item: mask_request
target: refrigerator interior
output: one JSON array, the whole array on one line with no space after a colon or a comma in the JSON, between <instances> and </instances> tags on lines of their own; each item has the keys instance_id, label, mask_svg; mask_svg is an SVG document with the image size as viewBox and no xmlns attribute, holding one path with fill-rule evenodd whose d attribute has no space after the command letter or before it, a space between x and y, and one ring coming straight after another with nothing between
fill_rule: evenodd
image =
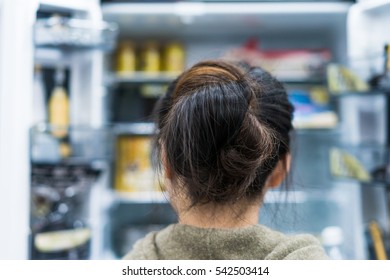
<instances>
[{"instance_id":1,"label":"refrigerator interior","mask_svg":"<svg viewBox=\"0 0 390 280\"><path fill-rule=\"evenodd\" d=\"M161 48L173 41L182 43L185 51L185 66L188 67L200 60L220 57L230 50L241 47L251 40L257 42L262 50L299 49L329 49L332 55L331 61L343 64L348 64L347 45L347 20L351 3L248 3L244 4L236 3L156 3L152 5L137 3L107 3L102 6L104 20L119 23L119 41L130 40L136 54L142 52L143 46L153 39ZM260 222L275 229L288 233L310 232L322 240L321 233L326 227L335 226L341 228L344 242L341 246L345 257L349 259L367 259L360 185L351 181L339 181L332 178L329 165L329 152L333 146L339 146L342 132L337 126L333 129L307 129L297 130L293 137L295 158L291 181L286 189L282 186L279 190L268 194L265 199L265 204L260 213ZM162 196L157 193L143 194L131 191L127 193L117 192L114 205L110 210L111 240L114 254L118 259L128 251L135 240L150 231L160 228L176 219L174 213ZM146 84L163 84L171 81L162 74L156 78L145 78L139 70L131 75L118 77L116 70L117 53L105 56L105 76L110 77L107 84L108 122L113 125L128 121L139 122L150 121L151 110L133 115L116 115L117 105L134 112L142 102L154 103L152 99L145 101L137 88ZM326 86L325 77L318 79L288 77L282 78L290 92L296 90L309 92L311 87Z\"/></svg>"}]
</instances>

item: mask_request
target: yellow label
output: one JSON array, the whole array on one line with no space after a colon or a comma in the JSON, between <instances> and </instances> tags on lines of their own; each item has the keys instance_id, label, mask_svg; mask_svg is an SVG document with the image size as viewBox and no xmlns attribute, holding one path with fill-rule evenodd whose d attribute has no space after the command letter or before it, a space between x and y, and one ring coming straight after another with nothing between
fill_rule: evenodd
<instances>
[{"instance_id":1,"label":"yellow label","mask_svg":"<svg viewBox=\"0 0 390 280\"><path fill-rule=\"evenodd\" d=\"M117 141L117 148L115 186L116 190L121 192L146 191L154 191L158 189L157 184L156 177L152 169L150 160L151 154L151 138L144 136L120 136Z\"/></svg>"}]
</instances>

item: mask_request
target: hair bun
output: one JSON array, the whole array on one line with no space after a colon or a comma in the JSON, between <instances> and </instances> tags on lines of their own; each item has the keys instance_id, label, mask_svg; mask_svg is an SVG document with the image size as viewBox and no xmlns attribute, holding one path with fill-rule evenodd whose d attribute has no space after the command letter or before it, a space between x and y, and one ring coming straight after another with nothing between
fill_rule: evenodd
<instances>
[{"instance_id":1,"label":"hair bun","mask_svg":"<svg viewBox=\"0 0 390 280\"><path fill-rule=\"evenodd\" d=\"M289 104L286 93L278 87L273 87L274 78L263 71L246 71L232 64L221 61L206 61L195 65L181 75L170 88L159 107L159 130L156 141L159 154L164 150L165 163L172 172L174 179L182 182L177 186L182 186L194 205L204 203L226 203L233 202L240 198L251 198L261 194L265 181L283 154L281 150L289 151L289 131L282 131L287 123L291 123L291 111L284 105ZM275 121L280 123L275 125Z\"/></svg>"}]
</instances>

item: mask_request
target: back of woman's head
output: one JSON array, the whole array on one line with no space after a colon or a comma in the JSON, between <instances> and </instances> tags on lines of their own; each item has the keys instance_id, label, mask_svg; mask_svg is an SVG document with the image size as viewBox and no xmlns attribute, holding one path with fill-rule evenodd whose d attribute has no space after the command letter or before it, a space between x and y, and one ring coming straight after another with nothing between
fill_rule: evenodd
<instances>
[{"instance_id":1,"label":"back of woman's head","mask_svg":"<svg viewBox=\"0 0 390 280\"><path fill-rule=\"evenodd\" d=\"M165 96L161 99L157 108L158 117L157 121L156 150L158 158L169 172L174 183L173 188L187 196L192 206L210 203L217 205L234 203L243 199L251 200L261 197L267 179L280 160L284 159L289 152L290 146L289 132L292 128L291 124L293 107L289 102L283 85L268 73L260 68L245 67L222 61L205 61L197 64L181 74L170 86Z\"/></svg>"}]
</instances>

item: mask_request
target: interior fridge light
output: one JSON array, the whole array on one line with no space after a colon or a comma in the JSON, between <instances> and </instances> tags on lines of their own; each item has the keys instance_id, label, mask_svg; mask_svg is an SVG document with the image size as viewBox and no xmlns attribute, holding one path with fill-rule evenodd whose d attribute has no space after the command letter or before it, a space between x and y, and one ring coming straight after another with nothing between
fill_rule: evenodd
<instances>
[{"instance_id":1,"label":"interior fridge light","mask_svg":"<svg viewBox=\"0 0 390 280\"><path fill-rule=\"evenodd\" d=\"M206 12L206 8L204 4L202 3L177 3L174 7L174 13L181 17L198 16L204 15Z\"/></svg>"},{"instance_id":2,"label":"interior fridge light","mask_svg":"<svg viewBox=\"0 0 390 280\"><path fill-rule=\"evenodd\" d=\"M191 15L220 14L256 14L260 15L271 14L337 14L345 14L349 9L352 4L346 3L263 3L192 3L180 2L171 4L149 3L121 4L107 5L103 7L104 14L108 15L113 14L139 15L150 14L156 14L160 15L165 14L175 14L180 16Z\"/></svg>"}]
</instances>

